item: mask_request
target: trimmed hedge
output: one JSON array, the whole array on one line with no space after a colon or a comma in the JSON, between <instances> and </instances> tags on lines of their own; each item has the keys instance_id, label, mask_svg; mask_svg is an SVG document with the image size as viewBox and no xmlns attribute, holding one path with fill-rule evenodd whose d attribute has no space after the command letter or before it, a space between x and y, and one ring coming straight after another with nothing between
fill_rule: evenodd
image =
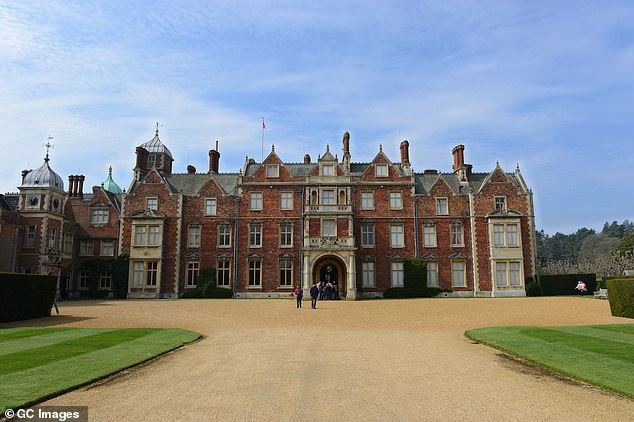
<instances>
[{"instance_id":1,"label":"trimmed hedge","mask_svg":"<svg viewBox=\"0 0 634 422\"><path fill-rule=\"evenodd\" d=\"M410 298L433 297L444 291L443 289L427 287L427 275L426 264L423 259L415 258L409 258L404 261L404 287L391 287L384 291L383 298Z\"/></svg>"},{"instance_id":2,"label":"trimmed hedge","mask_svg":"<svg viewBox=\"0 0 634 422\"><path fill-rule=\"evenodd\" d=\"M619 317L634 318L634 278L624 278L622 279L611 279L607 280L608 298L612 315Z\"/></svg>"},{"instance_id":3,"label":"trimmed hedge","mask_svg":"<svg viewBox=\"0 0 634 422\"><path fill-rule=\"evenodd\" d=\"M57 280L56 276L48 275L24 274L14 273L0 273L0 322L15 321L50 316L51 311L57 286Z\"/></svg>"},{"instance_id":4,"label":"trimmed hedge","mask_svg":"<svg viewBox=\"0 0 634 422\"><path fill-rule=\"evenodd\" d=\"M187 290L183 293L182 298L232 298L233 294L231 289L222 288L218 288L216 284L216 272L214 268L202 268L200 271L196 287L195 289Z\"/></svg>"},{"instance_id":5,"label":"trimmed hedge","mask_svg":"<svg viewBox=\"0 0 634 422\"><path fill-rule=\"evenodd\" d=\"M580 294L575 288L579 280L582 280L587 286L587 294L588 294L596 290L596 274L565 274L561 275L540 275L540 280L541 292L543 296L571 295Z\"/></svg>"}]
</instances>

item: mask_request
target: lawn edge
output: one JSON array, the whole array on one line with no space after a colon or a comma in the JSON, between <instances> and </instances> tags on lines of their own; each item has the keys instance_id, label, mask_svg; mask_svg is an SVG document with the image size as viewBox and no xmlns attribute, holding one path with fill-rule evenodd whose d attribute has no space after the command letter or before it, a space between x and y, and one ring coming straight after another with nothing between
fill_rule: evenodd
<instances>
[{"instance_id":1,"label":"lawn edge","mask_svg":"<svg viewBox=\"0 0 634 422\"><path fill-rule=\"evenodd\" d=\"M556 368L538 361L528 356L521 354L499 345L494 344L485 340L482 340L474 336L471 332L480 329L480 328L465 330L464 336L475 343L484 345L500 351L516 359L536 365L548 372L558 376L562 376L577 382L582 382L612 394L632 400L634 400L634 394L628 394L622 391L597 383L585 378L574 375L558 368ZM483 328L513 328L511 327L480 327Z\"/></svg>"},{"instance_id":2,"label":"lawn edge","mask_svg":"<svg viewBox=\"0 0 634 422\"><path fill-rule=\"evenodd\" d=\"M96 377L71 387L65 388L41 397L36 400L25 402L7 407L15 409L31 407L40 403L86 386L92 384L107 380L124 371L135 367L144 366L154 363L153 361L160 359L167 354L204 339L204 335L196 331L184 329L178 329L183 331L187 331L199 335L195 339L191 340L152 356L104 375ZM20 327L24 329L28 327Z\"/></svg>"}]
</instances>

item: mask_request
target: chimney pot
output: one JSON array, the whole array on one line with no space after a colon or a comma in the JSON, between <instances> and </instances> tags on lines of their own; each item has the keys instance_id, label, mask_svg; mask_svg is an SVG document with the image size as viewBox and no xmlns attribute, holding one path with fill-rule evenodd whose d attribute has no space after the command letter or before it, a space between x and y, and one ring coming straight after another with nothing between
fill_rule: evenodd
<instances>
[{"instance_id":1,"label":"chimney pot","mask_svg":"<svg viewBox=\"0 0 634 422\"><path fill-rule=\"evenodd\" d=\"M311 162L311 158L309 154L305 154L304 157L304 164L310 164Z\"/></svg>"},{"instance_id":2,"label":"chimney pot","mask_svg":"<svg viewBox=\"0 0 634 422\"><path fill-rule=\"evenodd\" d=\"M410 163L409 158L409 143L407 140L403 140L400 145L401 159L401 164L408 164Z\"/></svg>"}]
</instances>

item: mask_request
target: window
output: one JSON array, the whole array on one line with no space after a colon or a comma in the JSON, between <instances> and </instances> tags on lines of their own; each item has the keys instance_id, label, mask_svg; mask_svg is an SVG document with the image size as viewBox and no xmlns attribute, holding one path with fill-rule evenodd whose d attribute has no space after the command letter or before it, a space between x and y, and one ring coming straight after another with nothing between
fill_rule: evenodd
<instances>
[{"instance_id":1,"label":"window","mask_svg":"<svg viewBox=\"0 0 634 422\"><path fill-rule=\"evenodd\" d=\"M375 262L362 262L362 287L367 288L375 288Z\"/></svg>"},{"instance_id":2,"label":"window","mask_svg":"<svg viewBox=\"0 0 634 422\"><path fill-rule=\"evenodd\" d=\"M451 224L450 229L450 236L451 246L464 246L464 240L463 225L461 224Z\"/></svg>"},{"instance_id":3,"label":"window","mask_svg":"<svg viewBox=\"0 0 634 422\"><path fill-rule=\"evenodd\" d=\"M436 198L436 214L439 215L448 215L448 202L447 198Z\"/></svg>"},{"instance_id":4,"label":"window","mask_svg":"<svg viewBox=\"0 0 634 422\"><path fill-rule=\"evenodd\" d=\"M201 227L199 226L191 226L189 227L188 238L188 247L192 248L196 248L200 247L201 239Z\"/></svg>"},{"instance_id":5,"label":"window","mask_svg":"<svg viewBox=\"0 0 634 422\"><path fill-rule=\"evenodd\" d=\"M280 225L280 246L283 247L292 247L293 241L292 243L292 239L293 229L292 224L285 223Z\"/></svg>"},{"instance_id":6,"label":"window","mask_svg":"<svg viewBox=\"0 0 634 422\"><path fill-rule=\"evenodd\" d=\"M156 246L160 244L160 227L156 226L134 225L134 246L144 246L149 245Z\"/></svg>"},{"instance_id":7,"label":"window","mask_svg":"<svg viewBox=\"0 0 634 422\"><path fill-rule=\"evenodd\" d=\"M404 273L403 265L404 266L403 262L393 262L391 265L391 279L392 287L403 287Z\"/></svg>"},{"instance_id":8,"label":"window","mask_svg":"<svg viewBox=\"0 0 634 422\"><path fill-rule=\"evenodd\" d=\"M137 245L145 245L146 241L146 237L147 227L145 226L135 226L134 244Z\"/></svg>"},{"instance_id":9,"label":"window","mask_svg":"<svg viewBox=\"0 0 634 422\"><path fill-rule=\"evenodd\" d=\"M361 192L361 209L366 210L373 210L374 208L374 192Z\"/></svg>"},{"instance_id":10,"label":"window","mask_svg":"<svg viewBox=\"0 0 634 422\"><path fill-rule=\"evenodd\" d=\"M148 229L148 244L151 245L159 245L160 243L160 230L159 226L149 226Z\"/></svg>"},{"instance_id":11,"label":"window","mask_svg":"<svg viewBox=\"0 0 634 422\"><path fill-rule=\"evenodd\" d=\"M266 169L266 177L269 178L278 178L279 176L279 165L275 164L267 164Z\"/></svg>"},{"instance_id":12,"label":"window","mask_svg":"<svg viewBox=\"0 0 634 422\"><path fill-rule=\"evenodd\" d=\"M249 226L249 247L262 247L262 223L251 223Z\"/></svg>"},{"instance_id":13,"label":"window","mask_svg":"<svg viewBox=\"0 0 634 422\"><path fill-rule=\"evenodd\" d=\"M364 247L373 247L374 245L374 238L375 240L374 231L374 225L362 225L361 228L362 239L361 240L361 246Z\"/></svg>"},{"instance_id":14,"label":"window","mask_svg":"<svg viewBox=\"0 0 634 422\"><path fill-rule=\"evenodd\" d=\"M222 259L217 261L217 285L220 287L230 287L230 263L231 263L229 259Z\"/></svg>"},{"instance_id":15,"label":"window","mask_svg":"<svg viewBox=\"0 0 634 422\"><path fill-rule=\"evenodd\" d=\"M261 278L262 274L261 267L261 259L249 259L248 264L248 269L249 273L248 278L248 287L261 287Z\"/></svg>"},{"instance_id":16,"label":"window","mask_svg":"<svg viewBox=\"0 0 634 422\"><path fill-rule=\"evenodd\" d=\"M493 242L495 246L504 246L504 225L500 224L494 224L493 227L493 237L494 242Z\"/></svg>"},{"instance_id":17,"label":"window","mask_svg":"<svg viewBox=\"0 0 634 422\"><path fill-rule=\"evenodd\" d=\"M375 176L378 177L388 177L388 168L386 164L379 164L375 166Z\"/></svg>"},{"instance_id":18,"label":"window","mask_svg":"<svg viewBox=\"0 0 634 422\"><path fill-rule=\"evenodd\" d=\"M158 198L154 197L148 197L150 198L146 198L147 209L155 211L158 210Z\"/></svg>"},{"instance_id":19,"label":"window","mask_svg":"<svg viewBox=\"0 0 634 422\"><path fill-rule=\"evenodd\" d=\"M436 247L437 245L436 229L435 225L425 225L423 228L423 233L424 247Z\"/></svg>"},{"instance_id":20,"label":"window","mask_svg":"<svg viewBox=\"0 0 634 422\"><path fill-rule=\"evenodd\" d=\"M506 236L507 246L517 246L518 244L517 227L517 225L513 224L508 224L510 225L506 225Z\"/></svg>"},{"instance_id":21,"label":"window","mask_svg":"<svg viewBox=\"0 0 634 422\"><path fill-rule=\"evenodd\" d=\"M262 206L263 196L262 192L251 192L250 194L249 209L252 210L262 210Z\"/></svg>"},{"instance_id":22,"label":"window","mask_svg":"<svg viewBox=\"0 0 634 422\"><path fill-rule=\"evenodd\" d=\"M80 242L80 256L92 256L93 254L93 241L91 240L83 240L81 241Z\"/></svg>"},{"instance_id":23,"label":"window","mask_svg":"<svg viewBox=\"0 0 634 422\"><path fill-rule=\"evenodd\" d=\"M427 275L427 286L430 287L439 287L438 270L438 266L437 262L433 261L427 261L426 263Z\"/></svg>"},{"instance_id":24,"label":"window","mask_svg":"<svg viewBox=\"0 0 634 422\"><path fill-rule=\"evenodd\" d=\"M452 287L466 287L465 268L465 261L451 261L452 279Z\"/></svg>"},{"instance_id":25,"label":"window","mask_svg":"<svg viewBox=\"0 0 634 422\"><path fill-rule=\"evenodd\" d=\"M399 248L404 247L403 229L403 225L390 225L390 246L393 248Z\"/></svg>"},{"instance_id":26,"label":"window","mask_svg":"<svg viewBox=\"0 0 634 422\"><path fill-rule=\"evenodd\" d=\"M511 287L521 286L521 281L520 262L515 261L505 262L495 261L495 282L497 287L504 287L513 286Z\"/></svg>"},{"instance_id":27,"label":"window","mask_svg":"<svg viewBox=\"0 0 634 422\"><path fill-rule=\"evenodd\" d=\"M79 288L81 289L85 289L89 288L89 275L88 271L80 271L79 274Z\"/></svg>"},{"instance_id":28,"label":"window","mask_svg":"<svg viewBox=\"0 0 634 422\"><path fill-rule=\"evenodd\" d=\"M332 165L322 165L321 168L322 172L322 176L334 176L334 166Z\"/></svg>"},{"instance_id":29,"label":"window","mask_svg":"<svg viewBox=\"0 0 634 422\"><path fill-rule=\"evenodd\" d=\"M281 259L280 262L280 287L292 287L292 260L288 259Z\"/></svg>"},{"instance_id":30,"label":"window","mask_svg":"<svg viewBox=\"0 0 634 422\"><path fill-rule=\"evenodd\" d=\"M63 241L62 249L64 253L72 253L73 237L71 234L64 234Z\"/></svg>"},{"instance_id":31,"label":"window","mask_svg":"<svg viewBox=\"0 0 634 422\"><path fill-rule=\"evenodd\" d=\"M504 196L495 196L494 198L495 206L495 210L498 211L506 211L506 197Z\"/></svg>"},{"instance_id":32,"label":"window","mask_svg":"<svg viewBox=\"0 0 634 422\"><path fill-rule=\"evenodd\" d=\"M204 211L206 216L213 216L217 215L217 199L215 198L206 198L205 201L205 211Z\"/></svg>"},{"instance_id":33,"label":"window","mask_svg":"<svg viewBox=\"0 0 634 422\"><path fill-rule=\"evenodd\" d=\"M231 226L228 224L223 224L218 226L218 243L219 247L230 247L231 245Z\"/></svg>"},{"instance_id":34,"label":"window","mask_svg":"<svg viewBox=\"0 0 634 422\"><path fill-rule=\"evenodd\" d=\"M401 192L390 192L389 203L390 209L395 210L399 209L403 209L402 194Z\"/></svg>"},{"instance_id":35,"label":"window","mask_svg":"<svg viewBox=\"0 0 634 422\"><path fill-rule=\"evenodd\" d=\"M57 228L53 227L50 228L49 244L49 248L56 248L57 240Z\"/></svg>"},{"instance_id":36,"label":"window","mask_svg":"<svg viewBox=\"0 0 634 422\"><path fill-rule=\"evenodd\" d=\"M135 288L142 288L144 283L145 262L134 262L133 267L133 283L132 287Z\"/></svg>"},{"instance_id":37,"label":"window","mask_svg":"<svg viewBox=\"0 0 634 422\"><path fill-rule=\"evenodd\" d=\"M111 289L112 275L110 272L101 272L100 277L100 281L99 285L101 289Z\"/></svg>"},{"instance_id":38,"label":"window","mask_svg":"<svg viewBox=\"0 0 634 422\"><path fill-rule=\"evenodd\" d=\"M494 246L501 247L507 246L508 247L514 247L519 245L518 234L518 226L515 224L493 224L493 242Z\"/></svg>"},{"instance_id":39,"label":"window","mask_svg":"<svg viewBox=\"0 0 634 422\"><path fill-rule=\"evenodd\" d=\"M321 233L323 237L335 237L336 235L336 221L334 220L322 220L321 223L322 233Z\"/></svg>"},{"instance_id":40,"label":"window","mask_svg":"<svg viewBox=\"0 0 634 422\"><path fill-rule=\"evenodd\" d=\"M92 209L91 212L91 223L94 224L107 224L109 221L109 209L105 208L101 208L103 209Z\"/></svg>"},{"instance_id":41,"label":"window","mask_svg":"<svg viewBox=\"0 0 634 422\"><path fill-rule=\"evenodd\" d=\"M148 157L148 162L151 163L155 163L156 161L156 155L154 154L150 154Z\"/></svg>"},{"instance_id":42,"label":"window","mask_svg":"<svg viewBox=\"0 0 634 422\"><path fill-rule=\"evenodd\" d=\"M103 240L101 241L100 250L100 255L103 256L113 256L114 254L114 241L112 240Z\"/></svg>"},{"instance_id":43,"label":"window","mask_svg":"<svg viewBox=\"0 0 634 422\"><path fill-rule=\"evenodd\" d=\"M321 204L324 205L334 205L335 203L335 199L334 190L324 190L320 193L322 193L322 199Z\"/></svg>"},{"instance_id":44,"label":"window","mask_svg":"<svg viewBox=\"0 0 634 422\"><path fill-rule=\"evenodd\" d=\"M200 265L199 261L189 261L187 265L187 278L186 280L187 286L191 287L195 287L196 286L199 274L199 265Z\"/></svg>"},{"instance_id":45,"label":"window","mask_svg":"<svg viewBox=\"0 0 634 422\"><path fill-rule=\"evenodd\" d=\"M294 198L293 192L281 192L280 197L280 209L283 210L292 210L293 208L293 196Z\"/></svg>"},{"instance_id":46,"label":"window","mask_svg":"<svg viewBox=\"0 0 634 422\"><path fill-rule=\"evenodd\" d=\"M33 225L29 225L25 227L25 236L24 247L27 248L34 248L35 246L36 232L37 226Z\"/></svg>"},{"instance_id":47,"label":"window","mask_svg":"<svg viewBox=\"0 0 634 422\"><path fill-rule=\"evenodd\" d=\"M146 278L146 282L148 286L155 286L157 285L158 263L156 262L147 262Z\"/></svg>"}]
</instances>

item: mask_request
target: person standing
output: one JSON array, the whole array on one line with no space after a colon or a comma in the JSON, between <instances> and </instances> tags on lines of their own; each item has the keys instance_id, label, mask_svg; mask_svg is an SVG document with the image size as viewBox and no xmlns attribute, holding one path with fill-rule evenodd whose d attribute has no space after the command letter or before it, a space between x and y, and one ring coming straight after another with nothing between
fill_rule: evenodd
<instances>
[{"instance_id":1,"label":"person standing","mask_svg":"<svg viewBox=\"0 0 634 422\"><path fill-rule=\"evenodd\" d=\"M298 309L302 307L303 289L302 291L301 287L297 287L295 290L296 299L297 303L297 307Z\"/></svg>"},{"instance_id":2,"label":"person standing","mask_svg":"<svg viewBox=\"0 0 634 422\"><path fill-rule=\"evenodd\" d=\"M316 305L319 294L319 290L317 286L314 283L310 290L311 302L311 307L312 309L316 309Z\"/></svg>"}]
</instances>

